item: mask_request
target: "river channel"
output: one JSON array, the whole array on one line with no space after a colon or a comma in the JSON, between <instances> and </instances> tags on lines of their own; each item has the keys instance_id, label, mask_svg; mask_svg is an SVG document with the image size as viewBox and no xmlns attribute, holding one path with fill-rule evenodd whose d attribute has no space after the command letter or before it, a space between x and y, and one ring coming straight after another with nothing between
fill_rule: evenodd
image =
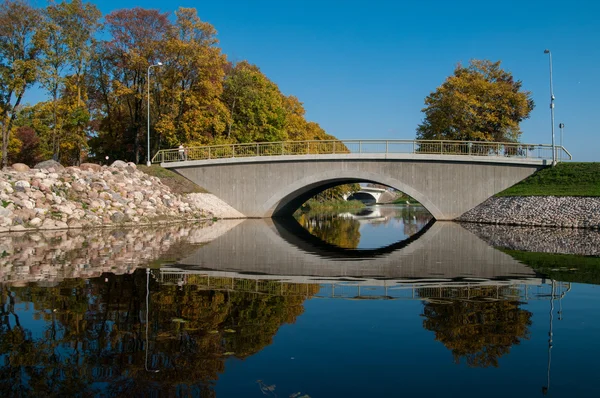
<instances>
[{"instance_id":1,"label":"river channel","mask_svg":"<svg viewBox=\"0 0 600 398\"><path fill-rule=\"evenodd\" d=\"M64 231L3 234L0 239L0 393L2 397L52 396L304 397L389 397L393 396L502 397L577 397L600 396L600 387L596 379L600 366L600 235L598 231L506 227L433 221L423 207L410 206L373 206L355 211L326 214L304 214L289 220L225 220L203 224L167 226L155 229Z\"/></svg>"}]
</instances>

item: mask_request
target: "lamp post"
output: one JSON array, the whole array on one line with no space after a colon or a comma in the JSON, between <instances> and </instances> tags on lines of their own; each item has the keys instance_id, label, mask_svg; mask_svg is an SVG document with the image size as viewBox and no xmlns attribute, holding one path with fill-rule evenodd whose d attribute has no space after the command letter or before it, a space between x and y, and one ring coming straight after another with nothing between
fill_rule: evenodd
<instances>
[{"instance_id":1,"label":"lamp post","mask_svg":"<svg viewBox=\"0 0 600 398\"><path fill-rule=\"evenodd\" d=\"M148 101L147 108L147 166L149 167L151 166L150 157L150 68L157 66L163 66L162 62L157 62L157 64L149 65L147 72L147 103Z\"/></svg>"},{"instance_id":2,"label":"lamp post","mask_svg":"<svg viewBox=\"0 0 600 398\"><path fill-rule=\"evenodd\" d=\"M551 119L552 141L552 166L556 165L556 155L555 144L554 121L554 103L555 97L553 93L552 65L552 54L549 49L545 49L544 52L545 54L549 54L549 59L550 81L550 92L551 96L550 99Z\"/></svg>"}]
</instances>

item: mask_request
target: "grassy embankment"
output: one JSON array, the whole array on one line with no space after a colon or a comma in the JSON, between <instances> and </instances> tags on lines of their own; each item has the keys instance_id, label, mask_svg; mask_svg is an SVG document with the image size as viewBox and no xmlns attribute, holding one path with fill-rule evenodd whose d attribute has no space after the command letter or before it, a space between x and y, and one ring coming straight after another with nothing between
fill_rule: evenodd
<instances>
[{"instance_id":1,"label":"grassy embankment","mask_svg":"<svg viewBox=\"0 0 600 398\"><path fill-rule=\"evenodd\" d=\"M182 176L172 171L159 166L160 165L153 165L149 167L142 165L138 165L137 168L141 171L149 175L159 178L163 184L167 185L173 193L177 194L200 193L206 193L208 191Z\"/></svg>"},{"instance_id":2,"label":"grassy embankment","mask_svg":"<svg viewBox=\"0 0 600 398\"><path fill-rule=\"evenodd\" d=\"M585 256L562 254L542 253L511 250L498 248L518 261L531 267L536 271L544 275L548 278L560 281L569 282L593 284L600 284L600 257Z\"/></svg>"},{"instance_id":3,"label":"grassy embankment","mask_svg":"<svg viewBox=\"0 0 600 398\"><path fill-rule=\"evenodd\" d=\"M594 162L585 163L581 162L571 162L569 163L560 163L556 166L543 169L533 174L533 175L496 195L497 196L579 196L596 197L600 196L600 162Z\"/></svg>"}]
</instances>

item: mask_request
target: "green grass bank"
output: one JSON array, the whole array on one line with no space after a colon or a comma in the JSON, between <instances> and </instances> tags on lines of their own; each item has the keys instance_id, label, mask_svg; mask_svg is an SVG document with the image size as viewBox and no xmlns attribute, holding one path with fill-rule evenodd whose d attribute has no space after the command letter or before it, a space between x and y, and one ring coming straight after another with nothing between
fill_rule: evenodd
<instances>
[{"instance_id":1,"label":"green grass bank","mask_svg":"<svg viewBox=\"0 0 600 398\"><path fill-rule=\"evenodd\" d=\"M142 165L138 165L137 168L141 171L151 176L159 178L161 182L170 188L171 192L178 194L199 193L207 193L207 191L201 187L184 177L170 170L164 168L158 165L153 165L149 167Z\"/></svg>"},{"instance_id":2,"label":"green grass bank","mask_svg":"<svg viewBox=\"0 0 600 398\"><path fill-rule=\"evenodd\" d=\"M521 182L497 194L498 197L505 196L569 196L592 197L600 197L600 162L567 162L560 163L554 167L550 167L540 170Z\"/></svg>"}]
</instances>

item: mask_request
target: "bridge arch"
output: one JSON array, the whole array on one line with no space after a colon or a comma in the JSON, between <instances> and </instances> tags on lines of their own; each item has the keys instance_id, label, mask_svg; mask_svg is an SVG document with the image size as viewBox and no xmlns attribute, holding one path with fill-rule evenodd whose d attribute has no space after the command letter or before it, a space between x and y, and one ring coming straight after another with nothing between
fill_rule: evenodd
<instances>
[{"instance_id":1,"label":"bridge arch","mask_svg":"<svg viewBox=\"0 0 600 398\"><path fill-rule=\"evenodd\" d=\"M324 190L338 185L361 182L370 182L389 186L411 196L422 204L432 215L435 219L443 219L444 215L442 211L425 195L402 181L396 178L363 170L332 170L314 174L305 177L290 184L282 186L272 194L268 200L263 205L262 210L265 217L290 215L305 202L315 195Z\"/></svg>"}]
</instances>

